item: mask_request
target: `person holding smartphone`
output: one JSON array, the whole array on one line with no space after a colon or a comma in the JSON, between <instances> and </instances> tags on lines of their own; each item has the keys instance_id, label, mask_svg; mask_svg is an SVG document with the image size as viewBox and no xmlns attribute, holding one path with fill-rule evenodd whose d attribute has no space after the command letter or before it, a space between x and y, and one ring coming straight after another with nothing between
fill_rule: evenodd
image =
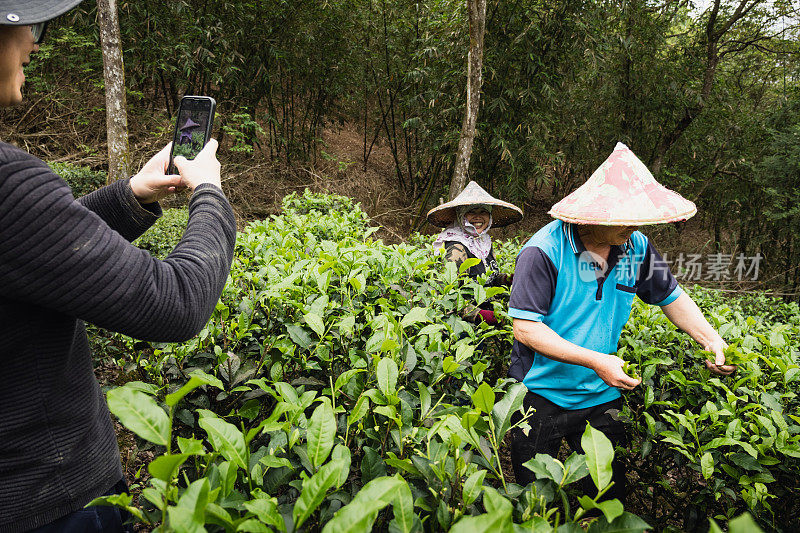
<instances>
[{"instance_id":1,"label":"person holding smartphone","mask_svg":"<svg viewBox=\"0 0 800 533\"><path fill-rule=\"evenodd\" d=\"M124 518L115 507L83 507L95 497L126 491L115 433L103 395L94 375L84 321L143 340L180 342L196 335L207 322L223 289L232 261L236 227L233 211L222 191L216 141L211 140L193 161L174 158L180 175L167 175L170 145L159 152L132 178L116 182L76 200L67 185L43 161L11 145L0 143L0 357L4 387L0 387L0 533L125 531ZM0 0L0 105L11 106L21 102L25 68L43 38L46 23L79 4L80 0ZM192 191L187 228L180 243L163 262L130 244L160 216L158 201L184 186Z\"/></svg>"}]
</instances>

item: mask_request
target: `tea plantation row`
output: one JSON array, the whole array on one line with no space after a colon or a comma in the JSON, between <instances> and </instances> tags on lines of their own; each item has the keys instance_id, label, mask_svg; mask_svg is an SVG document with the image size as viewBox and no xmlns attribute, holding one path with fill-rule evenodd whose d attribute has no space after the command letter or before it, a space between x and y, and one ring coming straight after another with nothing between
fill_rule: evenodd
<instances>
[{"instance_id":1,"label":"tea plantation row","mask_svg":"<svg viewBox=\"0 0 800 533\"><path fill-rule=\"evenodd\" d=\"M710 377L695 344L668 322L658 308L637 305L622 337L619 355L639 365L644 383L626 397L624 416L630 427L631 447L613 450L603 435L588 426L583 436L586 453L554 458L541 454L529 463L538 480L527 488L513 484L505 452L512 414L521 409L524 387L505 378L511 338L510 321L505 313L507 290L474 283L419 244L388 246L373 239L366 215L347 198L306 193L285 198L283 215L251 224L239 235L231 276L212 319L198 337L186 343L147 346L119 336L99 336L95 347L116 357L134 380L108 392L109 407L125 426L156 447L157 457L137 481L142 495L135 505L128 494L103 500L128 508L140 521L164 531L528 531L543 532L677 530L720 530L717 523L736 531L770 530L791 531L800 521L800 442L798 340L800 313L796 305L784 305L764 297L725 300L714 292L696 289L692 293L725 338L750 358L732 378ZM618 501L597 501L609 484L612 454L622 454L630 470L631 494L626 512ZM456 313L466 302L492 301L503 326L496 328L465 323ZM515 243L497 245L501 262L513 266ZM158 228L142 242L156 251L166 249ZM588 476L595 488L588 494L579 494L577 481Z\"/></svg>"}]
</instances>

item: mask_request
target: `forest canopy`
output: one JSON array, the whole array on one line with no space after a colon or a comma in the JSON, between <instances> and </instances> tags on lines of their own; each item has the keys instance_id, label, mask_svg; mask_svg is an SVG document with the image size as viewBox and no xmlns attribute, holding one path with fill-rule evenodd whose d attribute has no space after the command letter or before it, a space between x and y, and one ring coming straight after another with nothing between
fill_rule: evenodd
<instances>
[{"instance_id":1,"label":"forest canopy","mask_svg":"<svg viewBox=\"0 0 800 533\"><path fill-rule=\"evenodd\" d=\"M556 200L582 183L619 141L625 143L648 165L660 182L696 202L718 253L727 239L729 253L762 254L776 282L795 291L798 286L800 149L799 6L790 0L593 0L490 0L487 5L483 87L469 176L492 192L522 204L543 191ZM178 0L119 2L119 16L131 113L157 111L172 115L182 94L207 94L219 101L220 129L234 151L255 153L291 165L317 157L321 129L330 124L353 124L363 136L363 158L366 162L377 142L388 144L393 160L392 182L408 203L422 212L447 193L465 103L466 61L469 39L466 4L460 0L418 2L377 0L305 1L232 1ZM87 86L102 89L102 58L98 43L95 2L87 2L56 23L27 83L40 95L54 99L84 98Z\"/></svg>"}]
</instances>

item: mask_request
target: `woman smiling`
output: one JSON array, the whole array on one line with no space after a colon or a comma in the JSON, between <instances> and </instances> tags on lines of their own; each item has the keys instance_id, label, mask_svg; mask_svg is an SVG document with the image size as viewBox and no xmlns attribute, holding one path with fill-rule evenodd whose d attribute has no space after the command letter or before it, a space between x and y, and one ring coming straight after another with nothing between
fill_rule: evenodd
<instances>
[{"instance_id":1,"label":"woman smiling","mask_svg":"<svg viewBox=\"0 0 800 533\"><path fill-rule=\"evenodd\" d=\"M494 198L475 182L471 180L463 191L454 199L431 210L427 216L429 223L444 228L433 245L437 253L444 253L445 260L454 262L459 266L469 258L480 259L479 263L469 268L468 275L475 280L478 276L487 275L486 285L511 285L512 275L501 273L493 252L491 239L488 233L491 227L502 227L519 221L523 216L522 211L514 205ZM490 324L497 324L493 311L489 308L483 309L471 307L462 314L468 319L476 322L485 321Z\"/></svg>"}]
</instances>

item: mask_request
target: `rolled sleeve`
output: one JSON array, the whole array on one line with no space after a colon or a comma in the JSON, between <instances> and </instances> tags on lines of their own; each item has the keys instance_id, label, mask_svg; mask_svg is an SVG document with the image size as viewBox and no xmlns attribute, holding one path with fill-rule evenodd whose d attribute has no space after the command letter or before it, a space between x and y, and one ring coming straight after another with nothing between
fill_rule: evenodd
<instances>
[{"instance_id":1,"label":"rolled sleeve","mask_svg":"<svg viewBox=\"0 0 800 533\"><path fill-rule=\"evenodd\" d=\"M532 245L523 249L518 256L517 259L509 303L509 315L513 318L541 322L548 313L553 298L558 272L555 266L548 256L539 248Z\"/></svg>"},{"instance_id":2,"label":"rolled sleeve","mask_svg":"<svg viewBox=\"0 0 800 533\"><path fill-rule=\"evenodd\" d=\"M663 300L659 302L653 304L662 307L670 304L673 302L684 292L678 284L669 296Z\"/></svg>"},{"instance_id":3,"label":"rolled sleeve","mask_svg":"<svg viewBox=\"0 0 800 533\"><path fill-rule=\"evenodd\" d=\"M514 308L509 308L508 313L512 318L519 319L527 320L537 322L543 321L544 315L543 314Z\"/></svg>"}]
</instances>

